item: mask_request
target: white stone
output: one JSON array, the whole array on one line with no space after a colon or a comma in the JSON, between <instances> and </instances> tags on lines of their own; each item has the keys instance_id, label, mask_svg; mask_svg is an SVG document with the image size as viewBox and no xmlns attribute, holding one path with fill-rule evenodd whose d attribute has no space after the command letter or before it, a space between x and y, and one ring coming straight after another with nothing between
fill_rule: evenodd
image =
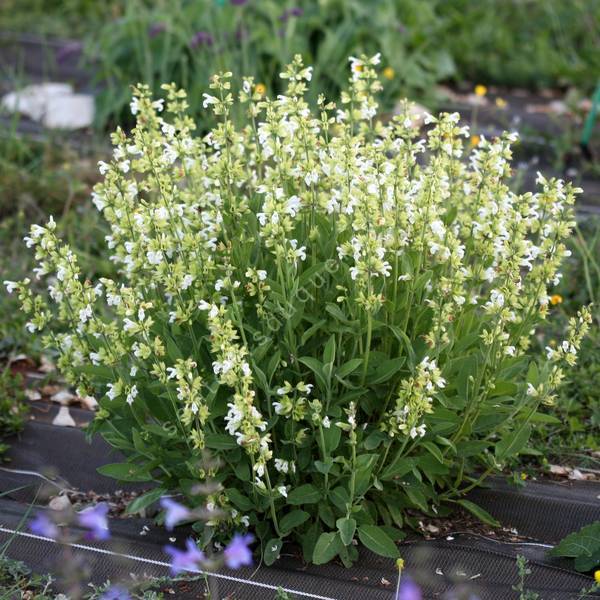
<instances>
[{"instance_id":1,"label":"white stone","mask_svg":"<svg viewBox=\"0 0 600 600\"><path fill-rule=\"evenodd\" d=\"M51 499L48 505L51 510L61 511L67 509L72 505L68 497L64 495L60 495L55 497Z\"/></svg>"},{"instance_id":2,"label":"white stone","mask_svg":"<svg viewBox=\"0 0 600 600\"><path fill-rule=\"evenodd\" d=\"M53 82L27 86L21 90L8 93L2 99L1 104L3 108L11 112L18 112L42 124L47 128L56 129L76 129L88 127L93 124L94 114L94 99L92 95L86 94L76 94L70 84Z\"/></svg>"},{"instance_id":3,"label":"white stone","mask_svg":"<svg viewBox=\"0 0 600 600\"><path fill-rule=\"evenodd\" d=\"M94 411L98 408L98 404L95 398L91 396L86 396L81 398L80 397L80 402L89 410Z\"/></svg>"},{"instance_id":4,"label":"white stone","mask_svg":"<svg viewBox=\"0 0 600 600\"><path fill-rule=\"evenodd\" d=\"M76 423L70 414L67 406L61 406L55 418L53 419L52 424L54 425L68 427L75 427Z\"/></svg>"},{"instance_id":5,"label":"white stone","mask_svg":"<svg viewBox=\"0 0 600 600\"><path fill-rule=\"evenodd\" d=\"M64 406L66 406L72 403L76 400L76 396L66 390L62 390L51 396L51 401L58 403Z\"/></svg>"}]
</instances>

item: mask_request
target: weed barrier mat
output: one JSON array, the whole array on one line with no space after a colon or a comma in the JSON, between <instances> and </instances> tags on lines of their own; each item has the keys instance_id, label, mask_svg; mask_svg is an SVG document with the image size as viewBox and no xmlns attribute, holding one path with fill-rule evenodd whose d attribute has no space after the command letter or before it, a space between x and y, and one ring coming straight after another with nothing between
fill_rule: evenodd
<instances>
[{"instance_id":1,"label":"weed barrier mat","mask_svg":"<svg viewBox=\"0 0 600 600\"><path fill-rule=\"evenodd\" d=\"M97 472L97 468L105 464L124 460L122 454L112 449L100 436L93 436L90 444L81 429L56 426L38 420L28 422L19 437L12 440L8 456L10 462L0 467L0 492L6 492L18 487L25 486L8 494L9 499L27 503L34 503L40 484L58 489L74 489L84 492L92 490L100 495L121 490L139 491L148 488L148 484L118 482ZM468 497L490 513L506 527L513 528L522 536L553 545L570 533L600 519L600 482L527 482L521 487L509 484L499 477L488 479L487 486L472 491Z\"/></svg>"},{"instance_id":2,"label":"weed barrier mat","mask_svg":"<svg viewBox=\"0 0 600 600\"><path fill-rule=\"evenodd\" d=\"M426 598L442 598L450 590L464 585L482 600L519 598L511 587L517 583L516 556L521 553L530 560L533 573L528 579L527 587L538 592L543 600L576 598L580 590L591 585L591 578L567 570L568 563L545 558L548 547L570 532L600 518L600 484L581 482L568 484L527 482L521 489L494 478L488 487L473 491L470 497L507 526L516 528L521 535L535 539L537 543L508 543L459 532L446 539L402 543L400 550L411 574L424 588ZM29 534L25 526L42 488L53 493L66 489L111 493L118 489L144 489L144 484L124 484L98 474L95 469L109 462L117 462L123 458L97 436L89 444L82 429L53 426L47 422L31 421L11 446L9 463L0 470L0 545L10 540L7 556L24 562L38 573L53 572L60 563L61 548L52 541ZM221 573L216 579L220 598L265 600L274 597L278 586L288 590L291 598L321 598L334 600L361 597L365 600L392 600L396 574L393 562L362 551L358 563L350 570L336 564L317 567L304 564L293 550L285 547L282 558L272 567ZM169 534L149 520L129 518L112 520L113 540L110 544L84 543L78 549L91 567L92 581L96 583L126 579L130 573L160 577L168 575L167 557L161 548L169 541ZM177 591L177 598L200 598L204 583L195 582ZM177 543L182 545L186 532L176 531Z\"/></svg>"},{"instance_id":3,"label":"weed barrier mat","mask_svg":"<svg viewBox=\"0 0 600 600\"><path fill-rule=\"evenodd\" d=\"M575 598L580 590L591 585L592 579L567 570L561 561L549 561L544 557L545 545L523 543L509 544L462 534L450 540L403 543L400 548L411 575L423 587L425 599L443 598L451 590L468 590L482 600L493 600L519 598L511 587L517 584L516 557L520 553L529 559L532 572L527 581L527 588L539 593L543 600L565 600ZM275 597L276 590L280 587L287 591L291 598L312 598L324 600L359 598L366 600L393 600L396 575L393 562L362 550L357 564L349 570L335 563L319 567L307 565L284 547L284 556L271 567L260 566L237 571L221 570L214 577L218 590L217 599L264 600ZM109 579L114 582L127 579L130 575L160 577L168 575L168 561L161 547L168 542L168 534L145 520L130 519L111 522L113 538L110 542L80 542L70 548L84 558L91 571L91 581L98 584ZM0 545L8 543L7 555L16 560L21 560L36 572L55 572L61 560L62 548L51 540L28 533L24 524L29 515L27 506L0 499ZM204 582L168 585L176 590L176 598L201 598ZM179 533L177 543L181 544L184 536ZM140 535L145 524L149 531ZM600 598L600 595L592 595L588 598Z\"/></svg>"}]
</instances>

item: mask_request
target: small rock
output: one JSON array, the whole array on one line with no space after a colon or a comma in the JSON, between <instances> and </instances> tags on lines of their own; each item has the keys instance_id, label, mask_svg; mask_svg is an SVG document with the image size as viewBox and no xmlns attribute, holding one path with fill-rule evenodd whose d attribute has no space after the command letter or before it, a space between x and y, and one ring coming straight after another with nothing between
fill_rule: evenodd
<instances>
[{"instance_id":1,"label":"small rock","mask_svg":"<svg viewBox=\"0 0 600 600\"><path fill-rule=\"evenodd\" d=\"M42 395L41 394L38 390L26 389L24 393L27 399L31 401L37 401L42 399Z\"/></svg>"},{"instance_id":2,"label":"small rock","mask_svg":"<svg viewBox=\"0 0 600 600\"><path fill-rule=\"evenodd\" d=\"M568 476L570 470L567 468L563 466L559 465L550 465L549 468L550 473L553 474L563 476Z\"/></svg>"},{"instance_id":3,"label":"small rock","mask_svg":"<svg viewBox=\"0 0 600 600\"><path fill-rule=\"evenodd\" d=\"M51 401L58 403L64 406L67 406L75 401L78 398L67 390L61 390L51 396Z\"/></svg>"},{"instance_id":4,"label":"small rock","mask_svg":"<svg viewBox=\"0 0 600 600\"><path fill-rule=\"evenodd\" d=\"M47 128L76 129L88 127L93 123L94 115L94 97L87 94L75 94L73 88L70 84L54 82L47 82L41 84L31 85L5 95L2 99L1 106L11 112L17 112L25 115L35 121L40 122Z\"/></svg>"},{"instance_id":5,"label":"small rock","mask_svg":"<svg viewBox=\"0 0 600 600\"><path fill-rule=\"evenodd\" d=\"M55 418L53 419L52 424L54 425L68 427L75 427L76 423L70 414L67 406L61 406Z\"/></svg>"},{"instance_id":6,"label":"small rock","mask_svg":"<svg viewBox=\"0 0 600 600\"><path fill-rule=\"evenodd\" d=\"M49 360L46 356L42 355L40 360L40 364L38 368L39 371L45 373L50 373L55 371L56 367L53 362Z\"/></svg>"},{"instance_id":7,"label":"small rock","mask_svg":"<svg viewBox=\"0 0 600 600\"><path fill-rule=\"evenodd\" d=\"M86 396L79 399L82 405L89 410L93 411L97 410L98 404L98 403L94 397L90 396Z\"/></svg>"},{"instance_id":8,"label":"small rock","mask_svg":"<svg viewBox=\"0 0 600 600\"><path fill-rule=\"evenodd\" d=\"M579 469L573 468L569 474L569 479L574 480L583 481L581 480L586 480L587 478Z\"/></svg>"},{"instance_id":9,"label":"small rock","mask_svg":"<svg viewBox=\"0 0 600 600\"><path fill-rule=\"evenodd\" d=\"M66 495L60 495L51 499L48 505L50 509L58 511L66 510L67 508L71 507L71 503L69 499Z\"/></svg>"},{"instance_id":10,"label":"small rock","mask_svg":"<svg viewBox=\"0 0 600 600\"><path fill-rule=\"evenodd\" d=\"M410 118L414 126L420 127L423 125L425 117L429 114L429 111L423 106L417 103L411 102L409 114L410 114ZM395 107L393 111L395 115L401 114L402 109L401 108L402 104L399 102Z\"/></svg>"}]
</instances>

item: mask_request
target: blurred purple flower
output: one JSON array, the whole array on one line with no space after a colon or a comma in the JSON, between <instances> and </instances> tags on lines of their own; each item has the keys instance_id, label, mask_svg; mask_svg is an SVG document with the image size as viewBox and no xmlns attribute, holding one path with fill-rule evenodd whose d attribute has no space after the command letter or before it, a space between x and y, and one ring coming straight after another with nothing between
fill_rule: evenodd
<instances>
[{"instance_id":1,"label":"blurred purple flower","mask_svg":"<svg viewBox=\"0 0 600 600\"><path fill-rule=\"evenodd\" d=\"M242 6L247 3L248 0L230 0L232 5L237 6Z\"/></svg>"},{"instance_id":2,"label":"blurred purple flower","mask_svg":"<svg viewBox=\"0 0 600 600\"><path fill-rule=\"evenodd\" d=\"M190 513L187 507L167 497L163 497L160 501L160 506L166 511L164 523L168 531L172 530L179 522L189 519Z\"/></svg>"},{"instance_id":3,"label":"blurred purple flower","mask_svg":"<svg viewBox=\"0 0 600 600\"><path fill-rule=\"evenodd\" d=\"M214 38L209 32L205 31L198 31L191 39L189 44L192 49L195 49L201 46L212 46L214 42Z\"/></svg>"},{"instance_id":4,"label":"blurred purple flower","mask_svg":"<svg viewBox=\"0 0 600 600\"><path fill-rule=\"evenodd\" d=\"M153 38L164 32L166 30L166 26L165 23L159 22L151 25L148 29L148 34L150 38Z\"/></svg>"},{"instance_id":5,"label":"blurred purple flower","mask_svg":"<svg viewBox=\"0 0 600 600\"><path fill-rule=\"evenodd\" d=\"M99 600L131 600L131 597L127 589L121 586L117 585L116 586L112 586L108 589L100 596Z\"/></svg>"},{"instance_id":6,"label":"blurred purple flower","mask_svg":"<svg viewBox=\"0 0 600 600\"><path fill-rule=\"evenodd\" d=\"M59 534L59 530L55 523L49 519L49 517L44 513L39 513L35 518L30 521L29 526L29 530L34 534L52 539L56 539Z\"/></svg>"},{"instance_id":7,"label":"blurred purple flower","mask_svg":"<svg viewBox=\"0 0 600 600\"><path fill-rule=\"evenodd\" d=\"M107 503L100 503L95 506L88 508L78 513L78 522L80 525L88 530L86 537L93 540L107 540L110 536L107 515L109 509Z\"/></svg>"},{"instance_id":8,"label":"blurred purple flower","mask_svg":"<svg viewBox=\"0 0 600 600\"><path fill-rule=\"evenodd\" d=\"M399 588L396 594L395 600L422 600L422 596L421 591L419 587L410 577L404 576L401 580Z\"/></svg>"},{"instance_id":9,"label":"blurred purple flower","mask_svg":"<svg viewBox=\"0 0 600 600\"><path fill-rule=\"evenodd\" d=\"M224 550L224 559L226 566L232 569L237 569L243 566L247 566L252 564L252 552L248 547L254 540L254 536L250 534L243 535L239 534L235 534L233 538Z\"/></svg>"},{"instance_id":10,"label":"blurred purple flower","mask_svg":"<svg viewBox=\"0 0 600 600\"><path fill-rule=\"evenodd\" d=\"M198 549L194 541L189 537L186 541L186 550L184 551L170 545L164 546L164 551L171 556L171 571L174 576L184 571L196 571L198 568L200 563L204 560L204 553Z\"/></svg>"},{"instance_id":11,"label":"blurred purple flower","mask_svg":"<svg viewBox=\"0 0 600 600\"><path fill-rule=\"evenodd\" d=\"M73 41L67 43L60 48L57 52L56 57L57 62L60 64L67 60L69 57L80 54L83 48L82 42L77 41Z\"/></svg>"},{"instance_id":12,"label":"blurred purple flower","mask_svg":"<svg viewBox=\"0 0 600 600\"><path fill-rule=\"evenodd\" d=\"M282 22L286 22L289 18L294 17L300 17L305 13L301 7L294 7L284 11L280 16L279 19Z\"/></svg>"},{"instance_id":13,"label":"blurred purple flower","mask_svg":"<svg viewBox=\"0 0 600 600\"><path fill-rule=\"evenodd\" d=\"M240 26L236 29L235 34L235 38L237 42L241 42L249 37L249 34L247 29Z\"/></svg>"}]
</instances>

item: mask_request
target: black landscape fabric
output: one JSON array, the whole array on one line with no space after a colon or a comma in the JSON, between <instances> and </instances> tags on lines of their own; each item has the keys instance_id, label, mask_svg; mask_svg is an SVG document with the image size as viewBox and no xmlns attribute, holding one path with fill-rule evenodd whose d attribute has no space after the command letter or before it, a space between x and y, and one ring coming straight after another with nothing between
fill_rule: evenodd
<instances>
[{"instance_id":1,"label":"black landscape fabric","mask_svg":"<svg viewBox=\"0 0 600 600\"><path fill-rule=\"evenodd\" d=\"M452 539L404 543L400 548L409 573L424 589L426 598L446 598L451 590L466 588L483 600L495 600L519 598L512 588L517 582L516 556L521 553L531 561L532 574L527 578L527 587L539 593L542 600L576 599L580 590L593 584L590 578L568 570L566 562L546 559L547 544L554 543L566 534L600 518L600 485L586 482L567 484L529 482L521 489L494 478L489 488L475 491L470 497L506 525L516 528L519 533L544 543L505 543L468 534L455 534ZM0 472L0 543L9 542L7 556L26 562L36 573L55 572L61 561L61 548L53 542L29 536L25 525L33 506L38 501L40 484L47 490L66 488L103 493L139 485L127 486L98 474L96 467L123 459L100 438L88 443L83 432L75 428L58 428L47 423L30 422L10 450L10 462ZM336 563L318 567L304 564L293 549L284 547L283 556L274 566L220 573L217 578L218 598L260 600L274 599L277 587L288 589L290 598L392 600L397 572L393 562L362 550L358 563L349 570ZM169 534L149 520L130 518L112 521L113 540L108 543L91 542L78 549L90 566L92 582L125 580L129 574L159 576L168 575L167 559L162 547L169 542ZM199 581L176 588L176 598L199 598L205 583ZM182 545L185 533L178 533L176 543Z\"/></svg>"}]
</instances>

